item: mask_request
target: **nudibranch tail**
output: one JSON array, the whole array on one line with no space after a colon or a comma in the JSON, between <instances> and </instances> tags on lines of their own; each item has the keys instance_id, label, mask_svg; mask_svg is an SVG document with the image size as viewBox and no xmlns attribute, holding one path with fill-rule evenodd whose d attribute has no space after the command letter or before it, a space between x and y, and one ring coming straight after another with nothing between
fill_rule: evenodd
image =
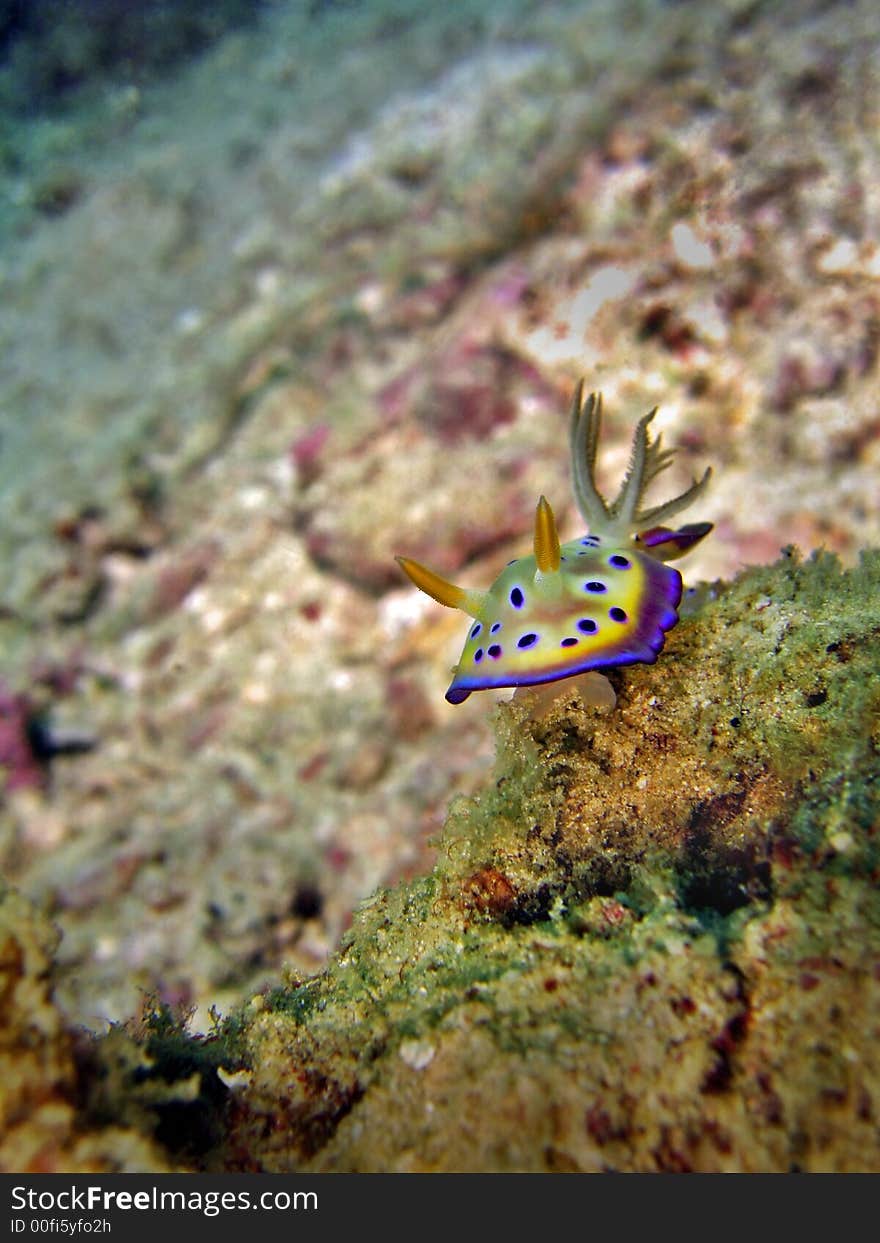
<instances>
[{"instance_id":1,"label":"nudibranch tail","mask_svg":"<svg viewBox=\"0 0 880 1243\"><path fill-rule=\"evenodd\" d=\"M560 565L560 543L553 510L542 494L536 507L534 538L534 552L538 571L545 574L557 571Z\"/></svg>"},{"instance_id":2,"label":"nudibranch tail","mask_svg":"<svg viewBox=\"0 0 880 1243\"><path fill-rule=\"evenodd\" d=\"M464 589L453 584L417 561L398 555L396 560L415 586L443 605L461 610L474 618L478 617L484 604L487 593L478 591Z\"/></svg>"},{"instance_id":3,"label":"nudibranch tail","mask_svg":"<svg viewBox=\"0 0 880 1243\"><path fill-rule=\"evenodd\" d=\"M660 526L639 532L635 538L636 546L650 551L650 555L659 560L666 561L678 558L689 551L713 529L713 524L709 522L686 524L675 530Z\"/></svg>"}]
</instances>

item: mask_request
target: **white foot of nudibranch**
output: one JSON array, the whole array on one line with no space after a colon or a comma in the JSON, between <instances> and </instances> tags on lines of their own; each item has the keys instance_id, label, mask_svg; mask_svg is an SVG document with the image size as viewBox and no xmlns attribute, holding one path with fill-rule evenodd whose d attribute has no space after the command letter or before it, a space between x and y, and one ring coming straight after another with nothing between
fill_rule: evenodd
<instances>
[{"instance_id":1,"label":"white foot of nudibranch","mask_svg":"<svg viewBox=\"0 0 880 1243\"><path fill-rule=\"evenodd\" d=\"M612 709L617 705L616 693L606 676L596 671L589 671L576 677L554 682L518 687L511 698L518 703L523 702L528 706L533 717L542 717L548 712L556 700L573 689L577 691L585 707L595 707Z\"/></svg>"}]
</instances>

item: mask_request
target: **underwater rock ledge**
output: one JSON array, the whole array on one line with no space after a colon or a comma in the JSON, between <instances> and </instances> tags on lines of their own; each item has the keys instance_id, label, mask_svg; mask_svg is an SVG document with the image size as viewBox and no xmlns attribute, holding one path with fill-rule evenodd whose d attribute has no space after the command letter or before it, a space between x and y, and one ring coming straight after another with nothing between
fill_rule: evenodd
<instances>
[{"instance_id":1,"label":"underwater rock ledge","mask_svg":"<svg viewBox=\"0 0 880 1243\"><path fill-rule=\"evenodd\" d=\"M880 555L871 552L846 573L826 554L747 571L730 586L707 589L694 615L681 622L656 665L619 674L616 712L586 712L571 694L539 722L511 704L498 712L499 753L493 789L451 808L434 873L371 900L358 912L348 941L326 973L258 997L232 1021L252 1068L249 1084L238 1092L226 1152L246 1152L258 1168L332 1170L729 1170L862 1169L880 1167L876 1110L880 1107L880 902L877 890Z\"/></svg>"},{"instance_id":2,"label":"underwater rock ledge","mask_svg":"<svg viewBox=\"0 0 880 1243\"><path fill-rule=\"evenodd\" d=\"M572 689L538 719L521 702L497 710L498 756L491 786L451 807L433 872L363 903L342 948L324 973L259 994L202 1039L165 1031L166 1067L152 1036L112 1032L80 1060L84 1127L100 1081L101 1117L163 1139L160 1114L145 1097L151 1076L133 1072L139 1043L152 1039L151 1075L167 1083L186 1068L190 1121L202 1111L205 1126L190 1127L191 1147L169 1159L211 1169L340 1171L869 1170L880 1168L880 894L877 887L880 714L880 552L866 553L851 571L823 552L803 563L790 551L780 561L696 593L656 665L615 672L616 711L586 710Z\"/></svg>"}]
</instances>

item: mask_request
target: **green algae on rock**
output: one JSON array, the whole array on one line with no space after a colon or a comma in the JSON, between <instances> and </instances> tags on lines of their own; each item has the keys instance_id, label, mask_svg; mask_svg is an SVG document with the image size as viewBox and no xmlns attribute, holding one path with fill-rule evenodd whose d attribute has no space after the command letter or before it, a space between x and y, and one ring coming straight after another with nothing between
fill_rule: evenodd
<instances>
[{"instance_id":1,"label":"green algae on rock","mask_svg":"<svg viewBox=\"0 0 880 1243\"><path fill-rule=\"evenodd\" d=\"M664 664L617 672L618 710L587 712L573 690L537 719L521 701L498 708L495 781L480 794L452 805L433 872L364 902L340 951L321 976L288 979L226 1017L208 1038L192 1038L164 1007L75 1051L49 996L53 934L22 900L6 892L0 901L3 997L10 998L0 1053L15 1058L22 1023L42 1033L44 1046L5 1079L6 1140L0 1156L9 1168L157 1168L185 1159L205 1169L329 1171L871 1170L880 1166L876 1113L880 1091L880 898L878 894L880 553L872 552L846 573L825 553L802 563L793 555L702 592L673 634ZM168 1119L186 1114L187 1152L170 1151ZM38 1084L42 1103L27 1114Z\"/></svg>"},{"instance_id":2,"label":"green algae on rock","mask_svg":"<svg viewBox=\"0 0 880 1243\"><path fill-rule=\"evenodd\" d=\"M572 694L538 721L514 703L498 711L499 758L493 787L451 808L434 872L362 905L347 942L324 974L257 997L227 1024L251 1065L220 1160L269 1170L866 1170L880 1166L876 1119L880 1089L880 898L877 891L880 555L870 552L848 573L824 553L802 564L789 552L775 566L747 571L730 586L716 586L672 635L664 664L619 675L619 708L614 714L589 714Z\"/></svg>"}]
</instances>

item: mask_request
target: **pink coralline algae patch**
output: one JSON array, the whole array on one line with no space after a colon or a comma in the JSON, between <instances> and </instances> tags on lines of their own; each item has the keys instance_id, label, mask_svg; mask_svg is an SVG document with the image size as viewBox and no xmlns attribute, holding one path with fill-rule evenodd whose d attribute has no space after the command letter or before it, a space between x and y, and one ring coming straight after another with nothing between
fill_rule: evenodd
<instances>
[{"instance_id":1,"label":"pink coralline algae patch","mask_svg":"<svg viewBox=\"0 0 880 1243\"><path fill-rule=\"evenodd\" d=\"M483 439L498 427L514 422L519 402L529 397L552 401L552 390L534 366L511 350L464 340L443 353L431 369L427 384L415 400L413 413L418 421L444 445L454 445L466 439Z\"/></svg>"},{"instance_id":2,"label":"pink coralline algae patch","mask_svg":"<svg viewBox=\"0 0 880 1243\"><path fill-rule=\"evenodd\" d=\"M155 576L148 608L148 616L153 620L174 612L194 589L205 580L218 556L219 550L215 541L207 540L182 551L161 568Z\"/></svg>"},{"instance_id":3,"label":"pink coralline algae patch","mask_svg":"<svg viewBox=\"0 0 880 1243\"><path fill-rule=\"evenodd\" d=\"M454 445L466 439L486 437L495 428L512 422L517 413L509 392L510 376L504 374L516 365L514 357L502 351L466 346L439 359L427 385L417 399L413 413L429 432L445 445Z\"/></svg>"},{"instance_id":4,"label":"pink coralline algae patch","mask_svg":"<svg viewBox=\"0 0 880 1243\"><path fill-rule=\"evenodd\" d=\"M380 427L354 440L335 440L332 452L326 451L319 426L304 433L299 444L308 464L300 475L293 522L313 563L374 594L401 583L393 558L404 531L408 554L431 561L442 572L450 572L518 537L529 527L535 491L547 479L548 461L562 459L564 438L559 429L559 393L521 351L487 340L482 327L474 327L443 342L439 348L387 380L373 396ZM475 479L491 480L491 486L474 487ZM321 454L319 468L311 468L312 457ZM483 305L478 290L474 302Z\"/></svg>"},{"instance_id":5,"label":"pink coralline algae patch","mask_svg":"<svg viewBox=\"0 0 880 1243\"><path fill-rule=\"evenodd\" d=\"M0 777L7 792L28 788L42 788L45 783L45 772L34 752L30 733L33 716L33 707L26 695L12 693L4 683L0 682Z\"/></svg>"},{"instance_id":6,"label":"pink coralline algae patch","mask_svg":"<svg viewBox=\"0 0 880 1243\"><path fill-rule=\"evenodd\" d=\"M443 445L452 446L471 439L483 439L497 428L515 421L520 403L531 399L553 406L556 396L552 388L528 360L511 349L484 342L466 334L428 360L422 359L417 366L394 378L380 392L377 400L384 419L392 425L412 418Z\"/></svg>"},{"instance_id":7,"label":"pink coralline algae patch","mask_svg":"<svg viewBox=\"0 0 880 1243\"><path fill-rule=\"evenodd\" d=\"M409 331L438 322L452 308L465 288L465 278L456 273L445 273L431 280L400 298L391 310L389 320L391 326Z\"/></svg>"},{"instance_id":8,"label":"pink coralline algae patch","mask_svg":"<svg viewBox=\"0 0 880 1243\"><path fill-rule=\"evenodd\" d=\"M818 397L845 391L847 385L864 379L876 367L880 329L880 300L873 296L834 300L816 324L799 324L790 331L788 341L781 343L780 352L769 386L768 398L774 411L789 414L805 398Z\"/></svg>"},{"instance_id":9,"label":"pink coralline algae patch","mask_svg":"<svg viewBox=\"0 0 880 1243\"><path fill-rule=\"evenodd\" d=\"M289 452L290 458L296 469L300 484L304 486L311 482L320 472L322 457L331 433L330 425L322 422L314 425L293 440Z\"/></svg>"}]
</instances>

